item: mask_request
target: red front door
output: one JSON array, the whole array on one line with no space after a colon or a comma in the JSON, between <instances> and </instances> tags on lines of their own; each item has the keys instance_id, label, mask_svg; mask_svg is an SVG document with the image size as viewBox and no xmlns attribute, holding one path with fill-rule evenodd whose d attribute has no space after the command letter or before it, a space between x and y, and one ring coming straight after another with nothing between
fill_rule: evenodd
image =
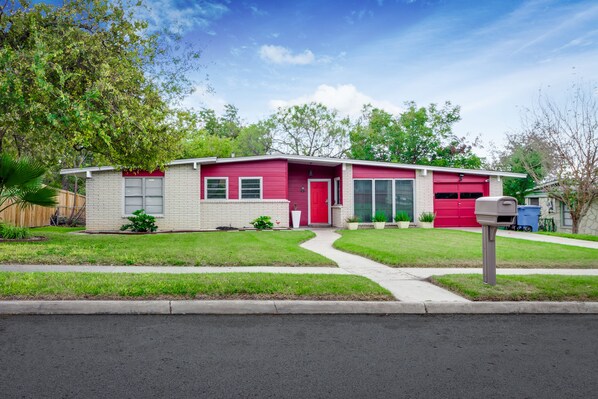
<instances>
[{"instance_id":1,"label":"red front door","mask_svg":"<svg viewBox=\"0 0 598 399\"><path fill-rule=\"evenodd\" d=\"M310 184L310 223L315 224L320 223L329 224L328 213L328 202L329 182L323 181L312 181Z\"/></svg>"}]
</instances>

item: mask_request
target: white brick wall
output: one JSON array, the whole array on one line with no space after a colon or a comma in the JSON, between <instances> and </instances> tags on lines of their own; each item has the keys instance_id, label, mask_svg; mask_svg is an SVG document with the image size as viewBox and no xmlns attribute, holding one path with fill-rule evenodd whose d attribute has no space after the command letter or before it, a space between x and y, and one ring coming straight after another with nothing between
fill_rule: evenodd
<instances>
[{"instance_id":1,"label":"white brick wall","mask_svg":"<svg viewBox=\"0 0 598 399\"><path fill-rule=\"evenodd\" d=\"M121 171L106 171L93 173L91 178L86 181L86 229L91 231L112 230L118 230L123 223L122 213L123 201L123 180Z\"/></svg>"},{"instance_id":2,"label":"white brick wall","mask_svg":"<svg viewBox=\"0 0 598 399\"><path fill-rule=\"evenodd\" d=\"M420 170L415 172L416 173L415 184L415 212L414 219L416 223L420 214L423 212L434 212L434 201L433 178L433 171L428 171L426 175L423 175L423 171Z\"/></svg>"},{"instance_id":3,"label":"white brick wall","mask_svg":"<svg viewBox=\"0 0 598 399\"><path fill-rule=\"evenodd\" d=\"M238 228L247 227L251 227L250 222L260 216L271 216L274 227L289 227L289 200L265 200L259 201L237 200L201 200L201 229L213 229L219 226L230 226ZM279 225L275 224L276 220L280 221Z\"/></svg>"},{"instance_id":4,"label":"white brick wall","mask_svg":"<svg viewBox=\"0 0 598 399\"><path fill-rule=\"evenodd\" d=\"M176 165L168 168L165 173L164 188L164 217L157 219L156 223L161 230L200 230L200 165L195 169L190 165Z\"/></svg>"},{"instance_id":5,"label":"white brick wall","mask_svg":"<svg viewBox=\"0 0 598 399\"><path fill-rule=\"evenodd\" d=\"M176 165L168 168L165 173L164 182L164 216L155 218L159 230L198 230L200 226L200 196L199 167L195 171L191 165ZM124 214L124 197L123 190L124 178L121 171L106 171L93 173L92 178L87 181L87 216L86 229L92 231L119 230L122 225L128 222Z\"/></svg>"},{"instance_id":6,"label":"white brick wall","mask_svg":"<svg viewBox=\"0 0 598 399\"><path fill-rule=\"evenodd\" d=\"M503 194L503 184L501 179L499 182L499 178L495 176L491 176L490 178L489 187L489 196L502 196Z\"/></svg>"},{"instance_id":7,"label":"white brick wall","mask_svg":"<svg viewBox=\"0 0 598 399\"><path fill-rule=\"evenodd\" d=\"M352 165L346 163L342 172L342 198L343 204L335 210L333 207L333 227L346 228L346 218L354 215L354 193L353 174Z\"/></svg>"}]
</instances>

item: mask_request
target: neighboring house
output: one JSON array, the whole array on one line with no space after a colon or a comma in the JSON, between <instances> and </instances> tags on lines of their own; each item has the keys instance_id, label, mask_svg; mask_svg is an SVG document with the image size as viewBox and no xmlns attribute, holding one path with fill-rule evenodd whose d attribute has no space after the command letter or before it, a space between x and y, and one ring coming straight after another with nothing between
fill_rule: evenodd
<instances>
[{"instance_id":1,"label":"neighboring house","mask_svg":"<svg viewBox=\"0 0 598 399\"><path fill-rule=\"evenodd\" d=\"M551 197L544 189L552 184L547 183L533 189L533 192L525 196L527 205L537 205L541 206L541 218L553 220L557 231L571 233L572 229L572 220L567 206L562 202L557 199ZM579 234L585 234L598 235L598 200L594 200L587 214L582 219L579 225Z\"/></svg>"},{"instance_id":2,"label":"neighboring house","mask_svg":"<svg viewBox=\"0 0 598 399\"><path fill-rule=\"evenodd\" d=\"M296 208L301 211L301 225L331 225L343 228L347 217L356 215L364 222L370 222L373 214L378 211L385 212L390 222L398 211L407 211L415 223L421 212L433 212L437 214L436 227L477 226L474 213L475 199L481 196L502 195L501 177L525 177L524 174L367 161L287 155L268 155L255 157L185 159L172 161L164 171L121 172L112 167L96 167L62 170L60 174L72 174L87 177L87 229L93 231L118 229L133 211L143 208L148 213L156 216L160 230L189 230L214 229L219 226L246 227L252 219L262 215L270 216L277 227L289 227L290 211Z\"/></svg>"}]
</instances>

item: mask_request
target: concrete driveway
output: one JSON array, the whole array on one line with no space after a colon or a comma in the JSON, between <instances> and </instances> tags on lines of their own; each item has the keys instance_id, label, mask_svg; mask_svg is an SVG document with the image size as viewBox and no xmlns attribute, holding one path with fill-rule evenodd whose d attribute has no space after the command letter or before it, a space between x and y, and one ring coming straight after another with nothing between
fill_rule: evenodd
<instances>
[{"instance_id":1,"label":"concrete driveway","mask_svg":"<svg viewBox=\"0 0 598 399\"><path fill-rule=\"evenodd\" d=\"M544 242L566 245L589 248L598 249L598 242L566 238L518 231L506 230L498 230L497 235L503 237L513 238L533 241ZM469 228L445 228L451 230L457 230L469 232L481 233L481 227L471 227Z\"/></svg>"}]
</instances>

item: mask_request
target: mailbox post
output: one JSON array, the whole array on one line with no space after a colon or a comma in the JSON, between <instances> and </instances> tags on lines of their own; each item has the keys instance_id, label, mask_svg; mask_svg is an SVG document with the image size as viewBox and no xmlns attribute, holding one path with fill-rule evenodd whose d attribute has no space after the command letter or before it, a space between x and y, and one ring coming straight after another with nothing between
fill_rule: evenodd
<instances>
[{"instance_id":1,"label":"mailbox post","mask_svg":"<svg viewBox=\"0 0 598 399\"><path fill-rule=\"evenodd\" d=\"M496 236L497 228L501 226L508 226L512 225L517 214L517 201L514 197L501 196L499 197L482 197L477 199L475 205L475 212L477 221L482 227L483 266L483 282L490 285L496 285L496 244L495 240Z\"/></svg>"}]
</instances>

